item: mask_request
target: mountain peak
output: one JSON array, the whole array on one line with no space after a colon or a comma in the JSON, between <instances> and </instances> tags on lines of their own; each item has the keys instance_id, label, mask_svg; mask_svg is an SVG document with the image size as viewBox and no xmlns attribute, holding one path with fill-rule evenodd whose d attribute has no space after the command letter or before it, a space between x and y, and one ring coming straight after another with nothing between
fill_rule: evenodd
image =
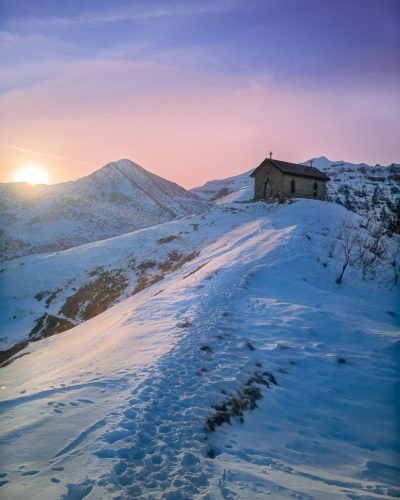
<instances>
[{"instance_id":1,"label":"mountain peak","mask_svg":"<svg viewBox=\"0 0 400 500\"><path fill-rule=\"evenodd\" d=\"M100 172L117 172L122 173L120 172L128 173L134 171L145 171L145 169L131 160L124 158L119 160L110 162L106 164L102 167L89 175L95 175Z\"/></svg>"},{"instance_id":2,"label":"mountain peak","mask_svg":"<svg viewBox=\"0 0 400 500\"><path fill-rule=\"evenodd\" d=\"M325 156L318 156L320 157L315 157L308 160L302 163L304 165L311 165L311 161L313 165L313 166L319 169L325 169L331 167L331 166L334 162L330 160Z\"/></svg>"},{"instance_id":3,"label":"mountain peak","mask_svg":"<svg viewBox=\"0 0 400 500\"><path fill-rule=\"evenodd\" d=\"M51 251L69 248L73 246L116 236L202 211L207 207L206 203L180 186L146 170L129 159L122 159L109 163L87 176L75 181L49 186L33 198L21 201L19 196L11 188L0 193L0 200L4 205L6 214L4 218L6 222L2 227L8 256L14 257L31 253ZM13 239L13 234L24 234L24 241ZM34 231L30 229L35 221Z\"/></svg>"}]
</instances>

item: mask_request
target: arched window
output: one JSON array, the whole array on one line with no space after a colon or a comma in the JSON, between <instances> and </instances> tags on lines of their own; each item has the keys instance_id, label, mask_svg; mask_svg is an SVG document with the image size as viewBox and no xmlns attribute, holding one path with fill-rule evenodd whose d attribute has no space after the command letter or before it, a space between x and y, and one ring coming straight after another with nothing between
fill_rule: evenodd
<instances>
[{"instance_id":1,"label":"arched window","mask_svg":"<svg viewBox=\"0 0 400 500\"><path fill-rule=\"evenodd\" d=\"M316 197L318 196L318 186L317 182L314 182L313 189L313 196Z\"/></svg>"},{"instance_id":2,"label":"arched window","mask_svg":"<svg viewBox=\"0 0 400 500\"><path fill-rule=\"evenodd\" d=\"M292 179L290 185L291 194L294 194L296 189L296 186L295 181L296 180Z\"/></svg>"}]
</instances>

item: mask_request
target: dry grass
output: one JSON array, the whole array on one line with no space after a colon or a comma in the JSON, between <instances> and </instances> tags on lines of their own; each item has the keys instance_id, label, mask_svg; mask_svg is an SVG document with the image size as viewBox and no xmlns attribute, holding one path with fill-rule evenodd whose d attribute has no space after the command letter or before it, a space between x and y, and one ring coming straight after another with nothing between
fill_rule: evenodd
<instances>
[{"instance_id":1,"label":"dry grass","mask_svg":"<svg viewBox=\"0 0 400 500\"><path fill-rule=\"evenodd\" d=\"M96 278L78 289L74 294L67 298L60 310L59 313L67 318L87 320L103 312L116 302L128 286L128 280L123 268L110 271L99 270Z\"/></svg>"},{"instance_id":2,"label":"dry grass","mask_svg":"<svg viewBox=\"0 0 400 500\"><path fill-rule=\"evenodd\" d=\"M178 237L174 235L169 235L171 236L161 238L158 240L157 241L158 244L164 244L169 243L173 241Z\"/></svg>"},{"instance_id":3,"label":"dry grass","mask_svg":"<svg viewBox=\"0 0 400 500\"><path fill-rule=\"evenodd\" d=\"M270 383L277 385L274 375L268 372L262 372L256 371L253 376L248 379L243 385L241 389L236 392L235 396L230 396L222 403L218 404L213 407L215 411L213 415L206 420L205 428L207 432L214 432L216 428L224 423L231 423L231 419L235 418L244 423L244 411L253 410L257 408L257 401L262 398L262 394L260 386L270 387Z\"/></svg>"},{"instance_id":4,"label":"dry grass","mask_svg":"<svg viewBox=\"0 0 400 500\"><path fill-rule=\"evenodd\" d=\"M51 336L58 333L61 333L75 326L75 324L65 318L60 317L45 313L37 319L35 325L32 329L29 335L30 340L34 341Z\"/></svg>"}]
</instances>

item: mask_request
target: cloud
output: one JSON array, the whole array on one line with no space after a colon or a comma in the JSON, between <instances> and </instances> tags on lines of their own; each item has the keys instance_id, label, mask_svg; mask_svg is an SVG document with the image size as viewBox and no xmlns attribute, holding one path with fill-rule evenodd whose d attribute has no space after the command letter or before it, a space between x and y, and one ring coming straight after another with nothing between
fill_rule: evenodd
<instances>
[{"instance_id":1,"label":"cloud","mask_svg":"<svg viewBox=\"0 0 400 500\"><path fill-rule=\"evenodd\" d=\"M393 106L393 93L381 94L376 90L361 87L344 93L333 89L310 90L260 76L201 73L195 69L151 62L98 60L71 64L63 76L38 87L7 93L0 105L0 112L4 118L3 144L27 150L24 162L31 151L48 153L53 180L61 181L85 175L109 161L127 157L163 176L190 187L212 178L220 178L247 170L261 161L271 148L282 159L297 161L324 154L335 159L381 163L391 163L399 152L395 139L398 133L398 106ZM66 169L64 161L77 158L91 167L86 167L70 161ZM15 164L10 149L6 164ZM368 113L363 109L368 102Z\"/></svg>"},{"instance_id":2,"label":"cloud","mask_svg":"<svg viewBox=\"0 0 400 500\"><path fill-rule=\"evenodd\" d=\"M62 156L35 151L28 149L20 147L9 145L0 145L1 148L24 153L28 153L29 155L38 156L45 158L60 160L76 163L78 165L84 166L88 166L88 163L69 157Z\"/></svg>"},{"instance_id":3,"label":"cloud","mask_svg":"<svg viewBox=\"0 0 400 500\"><path fill-rule=\"evenodd\" d=\"M133 8L132 3L128 8L111 10L102 14L87 13L69 17L56 16L32 17L12 21L13 27L52 27L75 26L82 25L86 26L124 21L138 21L161 18L182 17L210 14L216 14L241 9L244 5L242 1L226 0L219 2L204 2L197 4L191 3L169 4L161 6L153 6L151 7L147 4L145 8L137 5Z\"/></svg>"}]
</instances>

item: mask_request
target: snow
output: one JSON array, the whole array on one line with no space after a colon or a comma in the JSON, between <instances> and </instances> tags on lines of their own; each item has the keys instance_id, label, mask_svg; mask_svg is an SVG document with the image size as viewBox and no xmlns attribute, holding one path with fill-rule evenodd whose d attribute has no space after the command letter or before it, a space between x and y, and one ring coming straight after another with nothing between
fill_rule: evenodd
<instances>
[{"instance_id":1,"label":"snow","mask_svg":"<svg viewBox=\"0 0 400 500\"><path fill-rule=\"evenodd\" d=\"M250 176L254 168L239 175L219 180L208 181L203 186L191 189L191 192L208 201L214 201L219 200L227 195L238 191L242 192L244 190L248 191L253 186L253 182ZM251 195L246 199L251 199L253 196L253 190L251 190ZM233 202L233 199L229 200Z\"/></svg>"},{"instance_id":2,"label":"snow","mask_svg":"<svg viewBox=\"0 0 400 500\"><path fill-rule=\"evenodd\" d=\"M334 161L322 156L312 160L314 166L327 174L331 178L327 185L327 200L343 205L348 209L365 216L383 217L382 215L390 213L391 209L400 204L400 164L396 163L385 166L372 166L365 164L356 164L343 161ZM190 190L203 199L217 203L250 200L253 196L254 181L250 176L253 169L240 175L221 180L209 181L203 186ZM307 160L301 164L310 165L311 160Z\"/></svg>"},{"instance_id":3,"label":"snow","mask_svg":"<svg viewBox=\"0 0 400 500\"><path fill-rule=\"evenodd\" d=\"M397 484L399 443L396 425L396 387L398 383L399 317L395 314L399 291L362 279L358 270L351 268L340 288L335 282L341 260L328 258L328 244L347 211L341 206L313 200L299 200L292 204L236 203L215 206L210 212L50 255L25 257L9 263L8 273L39 269L37 277L48 276L50 269L82 275L86 266L119 264L134 250L161 260L168 246L154 244L160 237L176 234L180 239L169 244L202 251L194 259L141 292L125 298L105 312L61 334L31 344L19 359L2 369L1 412L1 491L5 498L19 499L66 498L255 498L360 498L381 498L400 494ZM234 418L208 433L205 429L206 420L226 398L236 394L255 372L266 370L275 376L278 385L260 386L263 395L254 411L246 411L243 423ZM191 231L191 223L200 223L199 232Z\"/></svg>"},{"instance_id":4,"label":"snow","mask_svg":"<svg viewBox=\"0 0 400 500\"><path fill-rule=\"evenodd\" d=\"M0 227L3 232L1 249L3 260L25 255L66 249L81 244L108 238L206 210L207 205L196 196L174 183L166 180L147 171L135 163L125 159L110 163L92 174L76 181L47 186L29 186L23 183L0 184L0 204L2 208Z\"/></svg>"},{"instance_id":5,"label":"snow","mask_svg":"<svg viewBox=\"0 0 400 500\"><path fill-rule=\"evenodd\" d=\"M170 253L175 251L187 255L194 251L198 251L229 229L241 224L244 220L254 218L254 212L246 213L243 208L222 206L207 214L190 216L153 227L140 230L117 237L76 247L63 251L53 253L28 256L6 262L2 266L3 285L0 290L0 329L2 333L0 345L2 351L26 339L40 317L46 313L61 317L66 317L60 311L68 298L78 289L94 280L100 269L109 272L123 271L129 284L120 299L130 295L135 288L141 275L141 265L151 260L159 265L167 261ZM45 296L41 301L36 297L43 292L54 294L51 303L47 304ZM172 236L176 239L169 243L159 244L161 240ZM199 224L199 231L193 231L192 224ZM242 218L225 216L231 214L241 214ZM68 317L73 322L80 321L80 318ZM259 208L255 210L264 211Z\"/></svg>"}]
</instances>

